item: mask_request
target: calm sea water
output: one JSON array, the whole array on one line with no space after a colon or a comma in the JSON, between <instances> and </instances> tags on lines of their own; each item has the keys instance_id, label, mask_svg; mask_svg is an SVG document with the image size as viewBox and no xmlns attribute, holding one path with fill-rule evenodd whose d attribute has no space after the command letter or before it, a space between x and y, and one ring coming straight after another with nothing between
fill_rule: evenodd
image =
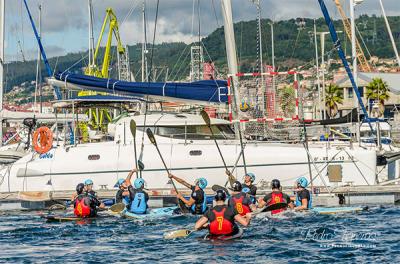
<instances>
[{"instance_id":1,"label":"calm sea water","mask_svg":"<svg viewBox=\"0 0 400 264\"><path fill-rule=\"evenodd\" d=\"M78 262L96 262L107 263L124 262L147 263L157 262L198 263L324 263L378 263L400 263L400 207L390 206L387 207L373 207L367 212L334 216L310 215L294 215L286 218L272 219L255 219L246 230L242 239L222 242L203 241L204 231L192 234L189 238L172 241L163 239L163 233L177 229L193 227L196 217L186 217L148 222L144 221L140 222L112 217L102 218L90 222L74 223L47 223L39 216L39 212L0 212L0 262L17 263L30 263L51 262L55 263Z\"/></svg>"}]
</instances>

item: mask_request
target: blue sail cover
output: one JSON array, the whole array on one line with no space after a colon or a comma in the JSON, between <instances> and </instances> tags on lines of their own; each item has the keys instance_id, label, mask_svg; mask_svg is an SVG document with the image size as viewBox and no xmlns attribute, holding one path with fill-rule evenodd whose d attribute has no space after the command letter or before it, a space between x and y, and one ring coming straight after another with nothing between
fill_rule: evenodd
<instances>
[{"instance_id":1,"label":"blue sail cover","mask_svg":"<svg viewBox=\"0 0 400 264\"><path fill-rule=\"evenodd\" d=\"M205 80L188 83L176 83L146 82L130 82L113 79L100 78L81 74L76 74L68 72L55 74L55 79L65 82L74 84L79 86L83 86L88 89L92 88L96 91L101 91L110 93L117 92L133 95L145 95L162 96L190 100L203 101L217 103L226 103L228 100L228 96L227 81L221 80Z\"/></svg>"}]
</instances>

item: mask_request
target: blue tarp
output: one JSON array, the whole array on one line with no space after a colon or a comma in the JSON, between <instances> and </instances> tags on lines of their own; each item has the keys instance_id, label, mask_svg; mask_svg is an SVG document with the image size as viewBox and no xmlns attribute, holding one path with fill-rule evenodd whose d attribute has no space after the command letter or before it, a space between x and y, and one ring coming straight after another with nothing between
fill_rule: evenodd
<instances>
[{"instance_id":1,"label":"blue tarp","mask_svg":"<svg viewBox=\"0 0 400 264\"><path fill-rule=\"evenodd\" d=\"M182 99L220 103L226 103L228 100L227 93L228 95L227 81L221 80L206 80L189 83L184 83L138 82L130 82L113 79L107 79L66 72L56 74L55 77L58 80L89 88L93 87L93 90L108 92L108 93L119 92L135 96L140 95L149 95L170 97Z\"/></svg>"}]
</instances>

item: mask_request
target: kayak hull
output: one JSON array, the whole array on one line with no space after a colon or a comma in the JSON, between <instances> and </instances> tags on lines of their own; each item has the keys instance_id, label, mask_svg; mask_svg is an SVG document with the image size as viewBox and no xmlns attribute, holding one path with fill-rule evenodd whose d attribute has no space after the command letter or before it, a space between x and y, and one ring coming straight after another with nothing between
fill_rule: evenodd
<instances>
[{"instance_id":1,"label":"kayak hull","mask_svg":"<svg viewBox=\"0 0 400 264\"><path fill-rule=\"evenodd\" d=\"M238 233L232 236L222 235L218 236L207 234L204 238L204 240L219 240L224 241L237 239L242 237L244 232L242 228L239 227L239 229Z\"/></svg>"},{"instance_id":2,"label":"kayak hull","mask_svg":"<svg viewBox=\"0 0 400 264\"><path fill-rule=\"evenodd\" d=\"M68 216L52 215L48 215L43 217L46 219L46 222L70 222L86 220L91 220L96 219L96 217L86 218L79 217L73 216Z\"/></svg>"},{"instance_id":3,"label":"kayak hull","mask_svg":"<svg viewBox=\"0 0 400 264\"><path fill-rule=\"evenodd\" d=\"M311 211L320 214L328 215L337 214L356 213L361 212L367 210L367 208L365 207L314 207L316 208L312 208Z\"/></svg>"},{"instance_id":4,"label":"kayak hull","mask_svg":"<svg viewBox=\"0 0 400 264\"><path fill-rule=\"evenodd\" d=\"M178 214L175 213L178 207L176 206L172 206L174 207L169 207L157 208L149 210L146 214L138 214L132 213L126 210L124 210L121 214L122 217L133 219L154 219L166 217L171 217Z\"/></svg>"}]
</instances>

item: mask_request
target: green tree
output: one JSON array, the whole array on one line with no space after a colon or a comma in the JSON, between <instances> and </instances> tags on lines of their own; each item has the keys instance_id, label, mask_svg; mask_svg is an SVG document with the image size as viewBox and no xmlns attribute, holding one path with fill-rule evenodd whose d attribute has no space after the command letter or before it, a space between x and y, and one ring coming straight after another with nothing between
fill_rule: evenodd
<instances>
[{"instance_id":1,"label":"green tree","mask_svg":"<svg viewBox=\"0 0 400 264\"><path fill-rule=\"evenodd\" d=\"M384 109L385 101L389 99L389 88L387 83L380 78L373 78L371 82L366 86L366 94L368 101L372 100L376 103L378 104L379 114L382 115L384 111Z\"/></svg>"},{"instance_id":2,"label":"green tree","mask_svg":"<svg viewBox=\"0 0 400 264\"><path fill-rule=\"evenodd\" d=\"M330 118L334 117L337 114L338 110L338 104L342 104L343 100L343 90L336 85L334 84L330 84L325 90L325 105L327 113Z\"/></svg>"},{"instance_id":3,"label":"green tree","mask_svg":"<svg viewBox=\"0 0 400 264\"><path fill-rule=\"evenodd\" d=\"M288 85L278 90L278 94L280 99L279 104L284 116L287 117L292 117L295 111L295 91L293 87L294 86Z\"/></svg>"}]
</instances>

